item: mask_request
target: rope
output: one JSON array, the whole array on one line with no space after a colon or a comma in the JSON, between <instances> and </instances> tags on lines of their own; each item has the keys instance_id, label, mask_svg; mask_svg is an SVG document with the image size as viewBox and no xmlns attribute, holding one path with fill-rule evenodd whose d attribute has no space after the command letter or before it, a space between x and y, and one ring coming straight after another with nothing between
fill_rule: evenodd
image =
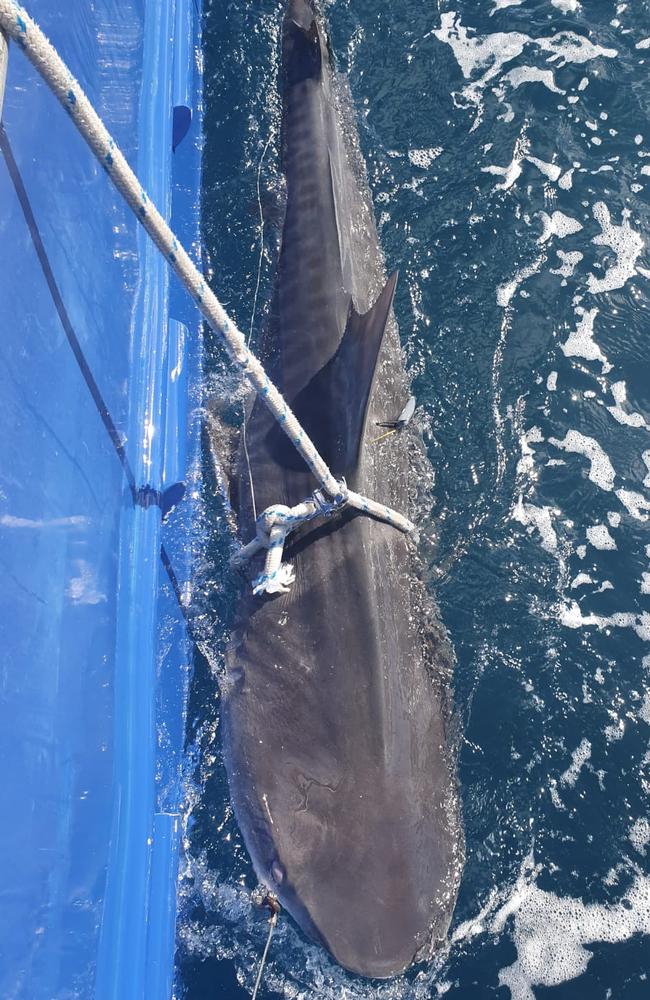
<instances>
[{"instance_id":1,"label":"rope","mask_svg":"<svg viewBox=\"0 0 650 1000\"><path fill-rule=\"evenodd\" d=\"M347 489L346 485L337 481L277 388L268 378L263 367L247 346L245 337L228 316L221 304L150 199L78 83L38 26L15 0L0 0L0 28L20 47L72 119L78 130L125 200L196 303L201 313L212 329L222 337L229 356L265 403L309 468L327 497L345 499L334 508L338 510L346 504L370 516L382 520L406 534L414 530L413 523L399 513Z\"/></svg>"},{"instance_id":2,"label":"rope","mask_svg":"<svg viewBox=\"0 0 650 1000\"><path fill-rule=\"evenodd\" d=\"M2 114L7 71L8 59L8 43L4 32L0 29L0 123L2 119Z\"/></svg>"},{"instance_id":3,"label":"rope","mask_svg":"<svg viewBox=\"0 0 650 1000\"><path fill-rule=\"evenodd\" d=\"M269 930L265 946L259 968L253 991L251 996L251 1000L256 1000L261 983L263 974L274 930L277 923L277 914L273 914L270 919L269 924Z\"/></svg>"},{"instance_id":4,"label":"rope","mask_svg":"<svg viewBox=\"0 0 650 1000\"><path fill-rule=\"evenodd\" d=\"M266 906L270 909L269 928L267 939L260 963L254 987L252 993L251 1000L256 1000L261 982L274 930L277 924L278 917L280 910L279 904L274 896L268 895L262 905Z\"/></svg>"},{"instance_id":5,"label":"rope","mask_svg":"<svg viewBox=\"0 0 650 1000\"><path fill-rule=\"evenodd\" d=\"M286 593L294 581L295 575L292 566L282 563L283 549L287 536L301 524L321 516L330 517L347 503L345 494L341 493L331 502L327 502L321 491L315 491L313 495L293 508L283 505L277 505L266 509L256 520L256 537L239 551L230 563L239 566L263 549L267 551L266 562L264 572L253 581L253 592L257 595L264 593L269 594Z\"/></svg>"}]
</instances>

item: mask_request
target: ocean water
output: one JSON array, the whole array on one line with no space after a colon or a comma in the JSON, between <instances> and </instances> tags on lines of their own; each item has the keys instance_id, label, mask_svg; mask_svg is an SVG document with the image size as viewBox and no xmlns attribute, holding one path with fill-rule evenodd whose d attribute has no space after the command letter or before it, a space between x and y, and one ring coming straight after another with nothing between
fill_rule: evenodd
<instances>
[{"instance_id":1,"label":"ocean water","mask_svg":"<svg viewBox=\"0 0 650 1000\"><path fill-rule=\"evenodd\" d=\"M424 515L427 574L456 651L455 698L463 733L459 764L468 857L448 946L430 963L388 983L368 982L344 973L283 918L273 941L261 996L412 1000L437 997L572 1000L635 1000L650 997L650 360L650 4L557 0L335 0L327 5L334 51L350 81L387 264L401 270L395 310L418 403L417 416L435 473L433 509ZM176 997L186 1000L249 996L266 933L266 919L249 902L255 879L231 812L221 757L217 675L234 593L225 565L230 542L219 485L206 452L205 542L197 595L201 638L191 700L184 852L181 865ZM243 329L249 327L259 279L252 337L262 324L278 245L278 51L281 3L207 1L204 18L205 102L204 247L213 285ZM208 344L207 395L238 399L240 391L216 343Z\"/></svg>"}]
</instances>

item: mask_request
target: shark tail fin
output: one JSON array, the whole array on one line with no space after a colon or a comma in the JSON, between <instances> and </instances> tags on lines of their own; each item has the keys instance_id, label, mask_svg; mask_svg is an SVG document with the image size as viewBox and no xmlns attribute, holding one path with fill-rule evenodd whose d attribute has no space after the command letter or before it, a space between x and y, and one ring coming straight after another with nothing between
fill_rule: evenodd
<instances>
[{"instance_id":1,"label":"shark tail fin","mask_svg":"<svg viewBox=\"0 0 650 1000\"><path fill-rule=\"evenodd\" d=\"M293 86L306 80L320 80L322 73L322 56L320 36L313 8L304 0L292 0L287 11L284 24L283 58L285 79L288 86Z\"/></svg>"}]
</instances>

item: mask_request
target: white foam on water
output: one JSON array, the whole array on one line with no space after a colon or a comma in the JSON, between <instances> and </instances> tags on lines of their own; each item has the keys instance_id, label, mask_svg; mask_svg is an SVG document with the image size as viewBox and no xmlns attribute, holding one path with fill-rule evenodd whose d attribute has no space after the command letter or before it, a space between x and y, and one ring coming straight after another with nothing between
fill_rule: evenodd
<instances>
[{"instance_id":1,"label":"white foam on water","mask_svg":"<svg viewBox=\"0 0 650 1000\"><path fill-rule=\"evenodd\" d=\"M573 183L573 178L574 168L571 168L562 175L558 181L558 185L561 189L566 190L571 190Z\"/></svg>"},{"instance_id":2,"label":"white foam on water","mask_svg":"<svg viewBox=\"0 0 650 1000\"><path fill-rule=\"evenodd\" d=\"M595 626L600 630L605 630L613 627L620 628L632 628L643 641L650 642L650 613L620 612L607 616L592 614L583 615L579 605L575 600L559 605L558 618L561 624L569 628L574 629L589 626Z\"/></svg>"},{"instance_id":3,"label":"white foam on water","mask_svg":"<svg viewBox=\"0 0 650 1000\"><path fill-rule=\"evenodd\" d=\"M548 39L538 38L533 41L544 51L552 52L547 61L552 62L560 59L559 66L563 66L569 63L581 64L599 57L608 58L615 58L618 54L617 50L605 48L594 44L587 39L571 31L565 31L557 34Z\"/></svg>"},{"instance_id":4,"label":"white foam on water","mask_svg":"<svg viewBox=\"0 0 650 1000\"><path fill-rule=\"evenodd\" d=\"M563 95L566 92L556 86L554 74L552 70L528 66L521 66L511 70L502 77L502 84L509 84L513 90L527 83L541 83L551 92Z\"/></svg>"},{"instance_id":5,"label":"white foam on water","mask_svg":"<svg viewBox=\"0 0 650 1000\"><path fill-rule=\"evenodd\" d=\"M589 574L581 572L574 578L570 585L571 589L576 589L580 587L594 582L592 578Z\"/></svg>"},{"instance_id":6,"label":"white foam on water","mask_svg":"<svg viewBox=\"0 0 650 1000\"><path fill-rule=\"evenodd\" d=\"M539 243L547 243L551 236L556 236L561 240L566 239L567 236L571 236L575 233L579 233L582 228L582 223L563 212L553 212L552 216L544 212L539 212L543 227L542 234L537 241Z\"/></svg>"},{"instance_id":7,"label":"white foam on water","mask_svg":"<svg viewBox=\"0 0 650 1000\"><path fill-rule=\"evenodd\" d=\"M561 276L566 279L572 276L578 263L582 260L584 255L578 251L572 251L566 252L560 249L556 251L563 264L558 268L551 268L550 273Z\"/></svg>"},{"instance_id":8,"label":"white foam on water","mask_svg":"<svg viewBox=\"0 0 650 1000\"><path fill-rule=\"evenodd\" d=\"M623 405L627 400L627 393L625 381L619 381L611 385L611 392L615 401L615 406L607 406L607 409L616 420L621 424L637 428L642 427L647 427L646 421L642 415L636 412L630 413L623 409Z\"/></svg>"},{"instance_id":9,"label":"white foam on water","mask_svg":"<svg viewBox=\"0 0 650 1000\"><path fill-rule=\"evenodd\" d=\"M588 527L586 531L587 538L591 545L595 548L602 551L613 550L617 548L616 544L609 531L606 525L602 524L598 524L593 526Z\"/></svg>"},{"instance_id":10,"label":"white foam on water","mask_svg":"<svg viewBox=\"0 0 650 1000\"><path fill-rule=\"evenodd\" d=\"M536 167L546 177L553 182L558 180L562 172L560 167L555 164L547 162L537 157L530 155L526 155L525 159ZM562 213L553 213L557 215ZM578 228L582 228L581 224Z\"/></svg>"},{"instance_id":11,"label":"white foam on water","mask_svg":"<svg viewBox=\"0 0 650 1000\"><path fill-rule=\"evenodd\" d=\"M643 702L638 714L643 721L650 726L650 691L645 693Z\"/></svg>"},{"instance_id":12,"label":"white foam on water","mask_svg":"<svg viewBox=\"0 0 650 1000\"><path fill-rule=\"evenodd\" d=\"M413 165L424 169L428 169L433 161L443 152L443 147L433 147L426 149L410 149L408 152L408 159Z\"/></svg>"},{"instance_id":13,"label":"white foam on water","mask_svg":"<svg viewBox=\"0 0 650 1000\"><path fill-rule=\"evenodd\" d=\"M568 769L560 776L560 784L565 786L574 787L582 769L591 756L591 744L588 740L583 738L580 744L572 753L572 762Z\"/></svg>"},{"instance_id":14,"label":"white foam on water","mask_svg":"<svg viewBox=\"0 0 650 1000\"><path fill-rule=\"evenodd\" d=\"M587 360L600 361L603 373L610 371L612 367L598 345L593 339L594 331L594 322L599 310L595 308L589 310L579 306L574 310L579 319L576 330L571 332L566 342L560 346L566 357L580 357Z\"/></svg>"},{"instance_id":15,"label":"white foam on water","mask_svg":"<svg viewBox=\"0 0 650 1000\"><path fill-rule=\"evenodd\" d=\"M576 12L580 9L581 5L578 0L550 0L553 6L565 13Z\"/></svg>"},{"instance_id":16,"label":"white foam on water","mask_svg":"<svg viewBox=\"0 0 650 1000\"><path fill-rule=\"evenodd\" d=\"M647 521L649 516L642 511L650 511L650 501L646 498L637 492L624 489L620 489L615 491L618 498L631 516L640 521Z\"/></svg>"},{"instance_id":17,"label":"white foam on water","mask_svg":"<svg viewBox=\"0 0 650 1000\"><path fill-rule=\"evenodd\" d=\"M512 1000L535 1000L534 986L550 987L575 979L584 973L592 957L592 951L585 946L598 942L621 943L638 934L650 934L650 878L640 873L635 874L633 881L619 902L611 904L591 903L540 889L535 880L539 873L539 866L531 871L531 859L527 858L510 896L489 922L485 921L493 933L500 932L509 918L514 917L513 939L517 952L515 963L499 971L499 982L510 990Z\"/></svg>"},{"instance_id":18,"label":"white foam on water","mask_svg":"<svg viewBox=\"0 0 650 1000\"><path fill-rule=\"evenodd\" d=\"M556 391L557 386L558 372L556 371L551 371L547 378L546 385L547 391Z\"/></svg>"},{"instance_id":19,"label":"white foam on water","mask_svg":"<svg viewBox=\"0 0 650 1000\"><path fill-rule=\"evenodd\" d=\"M508 7L521 5L523 2L523 0L493 0L495 6L490 12L490 16L493 16L497 11Z\"/></svg>"},{"instance_id":20,"label":"white foam on water","mask_svg":"<svg viewBox=\"0 0 650 1000\"><path fill-rule=\"evenodd\" d=\"M526 137L524 126L521 133L516 139L513 150L513 157L511 163L505 167L497 165L491 165L481 168L483 172L504 177L503 182L495 186L495 190L508 190L516 181L521 174L522 170L521 162L528 149L528 141Z\"/></svg>"},{"instance_id":21,"label":"white foam on water","mask_svg":"<svg viewBox=\"0 0 650 1000\"><path fill-rule=\"evenodd\" d=\"M497 287L496 292L496 298L497 304L505 309L510 303L519 286L530 277L539 271L546 258L542 254L538 259L531 264L517 272L511 280Z\"/></svg>"},{"instance_id":22,"label":"white foam on water","mask_svg":"<svg viewBox=\"0 0 650 1000\"><path fill-rule=\"evenodd\" d=\"M531 41L527 35L516 32L498 32L482 36L476 36L474 29L468 29L463 26L459 15L453 11L441 13L441 27L433 30L432 34L442 42L450 46L464 77L469 80L476 70L487 69L480 82L483 85L498 74L504 64L520 55L527 43Z\"/></svg>"},{"instance_id":23,"label":"white foam on water","mask_svg":"<svg viewBox=\"0 0 650 1000\"><path fill-rule=\"evenodd\" d=\"M521 453L521 457L518 462L516 472L518 477L530 477L534 470L534 460L535 450L530 446L533 444L541 443L545 440L539 426L534 426L521 435L519 441Z\"/></svg>"},{"instance_id":24,"label":"white foam on water","mask_svg":"<svg viewBox=\"0 0 650 1000\"><path fill-rule=\"evenodd\" d=\"M566 809L557 791L557 782L553 779L549 779L549 789L552 802L555 808L561 811L565 811Z\"/></svg>"},{"instance_id":25,"label":"white foam on water","mask_svg":"<svg viewBox=\"0 0 650 1000\"><path fill-rule=\"evenodd\" d=\"M625 727L625 723L623 719L616 717L616 713L610 710L609 715L615 719L615 722L604 728L603 732L608 743L617 742L623 738Z\"/></svg>"},{"instance_id":26,"label":"white foam on water","mask_svg":"<svg viewBox=\"0 0 650 1000\"><path fill-rule=\"evenodd\" d=\"M647 818L640 818L635 821L630 830L629 835L629 839L635 850L643 855L647 854L645 849L650 842L650 823Z\"/></svg>"},{"instance_id":27,"label":"white foam on water","mask_svg":"<svg viewBox=\"0 0 650 1000\"><path fill-rule=\"evenodd\" d=\"M599 443L594 439L574 430L568 430L563 439L549 438L549 443L562 450L582 455L588 459L590 463L588 476L591 481L600 488L606 491L611 491L614 485L615 471L609 458Z\"/></svg>"},{"instance_id":28,"label":"white foam on water","mask_svg":"<svg viewBox=\"0 0 650 1000\"><path fill-rule=\"evenodd\" d=\"M482 116L482 92L488 83L499 75L505 65L520 55L527 45L549 54L548 61L555 62L561 67L569 63L581 64L599 57L614 58L618 55L616 50L602 47L571 31L564 31L550 37L533 38L521 32L497 32L485 35L477 35L475 30L464 26L458 13L454 11L441 12L440 27L429 32L450 47L465 79L470 80L479 71L481 75L463 88L462 95L469 104L475 106L479 112L472 128L477 128Z\"/></svg>"},{"instance_id":29,"label":"white foam on water","mask_svg":"<svg viewBox=\"0 0 650 1000\"><path fill-rule=\"evenodd\" d=\"M481 172L493 174L497 176L501 176L505 179L500 183L495 185L495 190L507 190L512 187L522 172L521 159L514 158L508 166L504 167L496 165L490 165L481 168Z\"/></svg>"},{"instance_id":30,"label":"white foam on water","mask_svg":"<svg viewBox=\"0 0 650 1000\"><path fill-rule=\"evenodd\" d=\"M646 450L648 451L643 452L641 457L649 473L645 476L643 483L644 487L650 488L650 450Z\"/></svg>"},{"instance_id":31,"label":"white foam on water","mask_svg":"<svg viewBox=\"0 0 650 1000\"><path fill-rule=\"evenodd\" d=\"M636 262L644 247L644 241L639 233L632 229L628 222L629 213L624 210L622 223L619 227L612 222L610 212L604 202L597 202L593 207L593 215L603 231L592 240L593 244L606 246L613 250L616 255L616 263L610 266L601 279L592 274L588 276L588 288L592 295L620 288L637 273Z\"/></svg>"},{"instance_id":32,"label":"white foam on water","mask_svg":"<svg viewBox=\"0 0 650 1000\"><path fill-rule=\"evenodd\" d=\"M538 507L532 504L524 502L521 495L512 514L513 519L531 529L536 529L539 535L542 548L551 553L555 553L558 548L558 541L552 518L553 508L548 506Z\"/></svg>"}]
</instances>

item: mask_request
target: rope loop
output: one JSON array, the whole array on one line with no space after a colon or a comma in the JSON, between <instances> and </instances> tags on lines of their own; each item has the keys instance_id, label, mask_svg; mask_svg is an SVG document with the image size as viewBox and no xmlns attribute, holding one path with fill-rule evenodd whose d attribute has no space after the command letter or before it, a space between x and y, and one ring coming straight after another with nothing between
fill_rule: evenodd
<instances>
[{"instance_id":1,"label":"rope loop","mask_svg":"<svg viewBox=\"0 0 650 1000\"><path fill-rule=\"evenodd\" d=\"M265 571L255 578L252 584L254 595L287 593L295 579L295 571L291 565L282 561L285 543L288 536L302 524L321 517L331 518L341 511L349 502L349 494L346 483L343 479L338 485L340 489L330 501L323 490L317 490L296 506L274 505L263 511L256 520L256 534L254 539L240 549L231 562L238 567L262 550L266 550Z\"/></svg>"}]
</instances>

